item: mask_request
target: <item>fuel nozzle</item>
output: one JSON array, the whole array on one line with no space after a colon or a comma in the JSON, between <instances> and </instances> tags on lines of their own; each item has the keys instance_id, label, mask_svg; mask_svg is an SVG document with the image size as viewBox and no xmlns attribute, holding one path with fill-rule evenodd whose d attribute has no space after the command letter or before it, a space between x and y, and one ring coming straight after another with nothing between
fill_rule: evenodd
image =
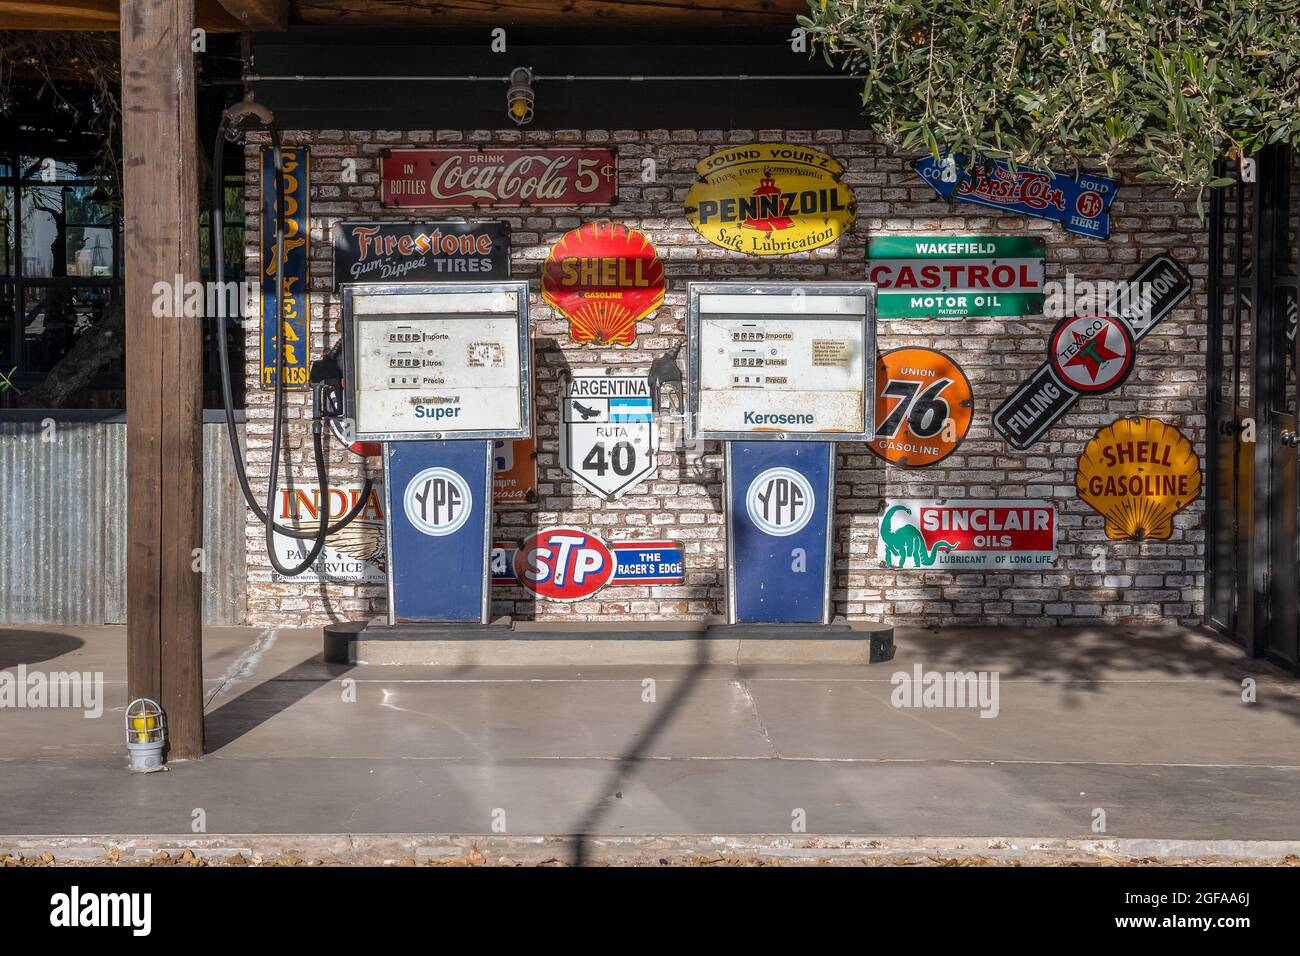
<instances>
[{"instance_id":1,"label":"fuel nozzle","mask_svg":"<svg viewBox=\"0 0 1300 956\"><path fill-rule=\"evenodd\" d=\"M340 360L341 340L321 357L312 363L309 373L309 381L312 391L313 433L320 433L322 428L321 418L340 418L343 414L343 400L342 396L343 374Z\"/></svg>"}]
</instances>

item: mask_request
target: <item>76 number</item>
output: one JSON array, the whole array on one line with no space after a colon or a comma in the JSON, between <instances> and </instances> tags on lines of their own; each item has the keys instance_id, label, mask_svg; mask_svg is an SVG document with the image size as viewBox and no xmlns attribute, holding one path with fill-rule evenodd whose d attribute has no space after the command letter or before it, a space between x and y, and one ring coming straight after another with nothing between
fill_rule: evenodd
<instances>
[{"instance_id":1,"label":"76 number","mask_svg":"<svg viewBox=\"0 0 1300 956\"><path fill-rule=\"evenodd\" d=\"M928 438L938 434L949 415L950 406L940 395L954 380L943 377L922 391L923 382L912 380L891 380L882 392L885 397L899 399L877 430L878 437L895 438L905 418L910 432L915 438Z\"/></svg>"}]
</instances>

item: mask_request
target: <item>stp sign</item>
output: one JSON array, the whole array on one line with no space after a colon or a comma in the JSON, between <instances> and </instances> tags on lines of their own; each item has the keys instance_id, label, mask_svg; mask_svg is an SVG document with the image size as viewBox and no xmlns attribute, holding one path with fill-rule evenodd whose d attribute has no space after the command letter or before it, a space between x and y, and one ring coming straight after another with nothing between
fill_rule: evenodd
<instances>
[{"instance_id":1,"label":"stp sign","mask_svg":"<svg viewBox=\"0 0 1300 956\"><path fill-rule=\"evenodd\" d=\"M556 527L540 531L523 542L514 557L514 571L520 585L541 597L564 602L576 602L593 596L613 578L617 565L616 559L607 546L599 537L583 530L569 527Z\"/></svg>"},{"instance_id":2,"label":"stp sign","mask_svg":"<svg viewBox=\"0 0 1300 956\"><path fill-rule=\"evenodd\" d=\"M413 527L425 534L438 537L452 534L464 525L472 509L473 499L468 483L460 474L447 468L436 467L425 469L416 474L407 485L403 497L403 504L406 515Z\"/></svg>"},{"instance_id":3,"label":"stp sign","mask_svg":"<svg viewBox=\"0 0 1300 956\"><path fill-rule=\"evenodd\" d=\"M751 520L758 529L767 534L780 537L795 534L807 525L815 508L815 496L812 485L805 476L791 468L777 467L765 470L753 479L746 494L746 509Z\"/></svg>"}]
</instances>

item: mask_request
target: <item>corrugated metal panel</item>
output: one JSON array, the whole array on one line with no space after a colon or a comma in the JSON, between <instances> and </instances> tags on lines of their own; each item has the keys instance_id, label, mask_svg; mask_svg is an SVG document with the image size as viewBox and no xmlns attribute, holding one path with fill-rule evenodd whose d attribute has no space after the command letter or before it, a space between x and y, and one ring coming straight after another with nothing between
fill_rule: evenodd
<instances>
[{"instance_id":1,"label":"corrugated metal panel","mask_svg":"<svg viewBox=\"0 0 1300 956\"><path fill-rule=\"evenodd\" d=\"M0 422L0 621L14 623L93 624L126 621L126 510L125 425L120 422L51 420ZM205 468L204 540L207 561L203 613L206 624L242 624L246 615L246 578L244 552L244 512L220 423L204 424Z\"/></svg>"},{"instance_id":2,"label":"corrugated metal panel","mask_svg":"<svg viewBox=\"0 0 1300 956\"><path fill-rule=\"evenodd\" d=\"M203 613L205 622L216 624L241 624L246 620L247 586L245 543L245 504L238 485L225 431L225 424L210 423L204 425L204 540L206 567ZM241 424L238 428L242 451L244 429Z\"/></svg>"}]
</instances>

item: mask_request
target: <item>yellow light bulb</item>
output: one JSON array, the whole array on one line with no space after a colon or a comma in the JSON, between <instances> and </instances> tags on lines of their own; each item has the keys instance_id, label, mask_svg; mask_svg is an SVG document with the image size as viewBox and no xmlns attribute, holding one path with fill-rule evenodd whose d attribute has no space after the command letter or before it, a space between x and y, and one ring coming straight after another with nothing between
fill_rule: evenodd
<instances>
[{"instance_id":1,"label":"yellow light bulb","mask_svg":"<svg viewBox=\"0 0 1300 956\"><path fill-rule=\"evenodd\" d=\"M517 97L512 102L511 107L511 111L514 116L520 118L526 116L528 109L527 100L522 97Z\"/></svg>"}]
</instances>

